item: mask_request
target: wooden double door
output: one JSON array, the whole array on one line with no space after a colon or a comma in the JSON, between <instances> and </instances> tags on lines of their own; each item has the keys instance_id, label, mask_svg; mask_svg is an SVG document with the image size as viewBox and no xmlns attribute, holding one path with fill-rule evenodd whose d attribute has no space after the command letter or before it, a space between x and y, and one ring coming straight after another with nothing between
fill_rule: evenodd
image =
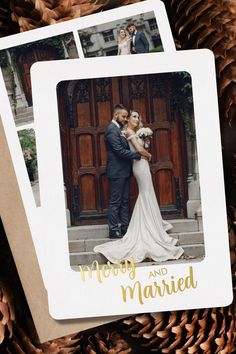
<instances>
[{"instance_id":1,"label":"wooden double door","mask_svg":"<svg viewBox=\"0 0 236 354\"><path fill-rule=\"evenodd\" d=\"M159 203L164 218L183 218L185 213L187 193L186 182L186 156L183 123L179 113L175 109L173 93L175 82L170 74L159 74L155 75L149 75L82 80L78 80L61 82L58 86L58 99L64 176L64 180L67 192L67 201L72 219L72 224L77 225L106 222L107 211L109 196L109 182L105 174L106 160L106 152L104 140L104 132L112 117L113 108L117 103L121 103L140 112L144 125L148 125L154 132L151 144L152 161L151 166L154 187ZM130 196L131 208L134 204L138 193L136 182L132 176Z\"/></svg>"}]
</instances>

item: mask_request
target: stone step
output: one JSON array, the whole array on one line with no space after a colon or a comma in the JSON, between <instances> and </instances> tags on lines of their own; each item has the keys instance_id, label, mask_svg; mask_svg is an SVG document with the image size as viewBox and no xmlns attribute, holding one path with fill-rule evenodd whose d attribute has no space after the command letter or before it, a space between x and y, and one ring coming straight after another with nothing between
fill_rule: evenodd
<instances>
[{"instance_id":1,"label":"stone step","mask_svg":"<svg viewBox=\"0 0 236 354\"><path fill-rule=\"evenodd\" d=\"M30 107L22 111L17 113L16 118L17 125L22 125L33 121L33 109L34 108Z\"/></svg>"},{"instance_id":2,"label":"stone step","mask_svg":"<svg viewBox=\"0 0 236 354\"><path fill-rule=\"evenodd\" d=\"M31 106L27 107L23 107L19 108L17 112L17 116L21 116L25 114L33 114L33 107Z\"/></svg>"},{"instance_id":3,"label":"stone step","mask_svg":"<svg viewBox=\"0 0 236 354\"><path fill-rule=\"evenodd\" d=\"M106 225L88 225L84 226L77 226L69 227L68 230L68 235L69 241L72 240L80 240L95 239L108 238L108 226Z\"/></svg>"},{"instance_id":4,"label":"stone step","mask_svg":"<svg viewBox=\"0 0 236 354\"><path fill-rule=\"evenodd\" d=\"M200 257L204 257L205 255L205 249L204 245L200 244L193 244L191 245L184 245L183 248L186 254L190 256L193 256L197 258Z\"/></svg>"},{"instance_id":5,"label":"stone step","mask_svg":"<svg viewBox=\"0 0 236 354\"><path fill-rule=\"evenodd\" d=\"M71 253L70 256L70 262L71 266L85 265L89 265L95 260L96 260L100 263L98 264L104 264L107 262L106 258L102 255L97 253L91 252L77 252L75 253Z\"/></svg>"},{"instance_id":6,"label":"stone step","mask_svg":"<svg viewBox=\"0 0 236 354\"><path fill-rule=\"evenodd\" d=\"M84 226L75 226L68 228L68 236L69 240L78 240L95 239L108 238L109 234L108 233L108 226L106 225L88 225ZM199 231L199 228L198 221L194 219L179 219L175 220L169 220L169 222L173 225L173 229L168 233L180 233L195 232Z\"/></svg>"},{"instance_id":7,"label":"stone step","mask_svg":"<svg viewBox=\"0 0 236 354\"><path fill-rule=\"evenodd\" d=\"M29 117L22 119L17 119L16 117L15 123L17 127L20 127L28 124L33 123L33 117Z\"/></svg>"},{"instance_id":8,"label":"stone step","mask_svg":"<svg viewBox=\"0 0 236 354\"><path fill-rule=\"evenodd\" d=\"M135 267L139 267L154 266L162 266L174 264L185 264L191 262L198 263L196 262L201 262L204 258L204 256L200 256L198 257L193 258L195 259L185 260L186 259L170 260L161 262L151 261L147 261L140 263L136 264ZM80 271L80 269L78 265L71 265L71 268L75 271ZM102 267L102 263L98 263L101 265ZM90 263L89 265L91 265Z\"/></svg>"},{"instance_id":9,"label":"stone step","mask_svg":"<svg viewBox=\"0 0 236 354\"><path fill-rule=\"evenodd\" d=\"M70 253L77 252L88 252L93 251L94 247L100 244L107 242L112 241L111 239L107 238L102 238L98 239L94 239L76 240L70 240L69 243L69 249ZM202 244L204 241L202 232L190 232L188 233L172 233L171 236L175 238L179 239L181 245Z\"/></svg>"},{"instance_id":10,"label":"stone step","mask_svg":"<svg viewBox=\"0 0 236 354\"><path fill-rule=\"evenodd\" d=\"M30 117L32 117L33 113L32 111L23 111L25 112L17 113L17 116L16 114L17 119L22 119Z\"/></svg>"},{"instance_id":11,"label":"stone step","mask_svg":"<svg viewBox=\"0 0 236 354\"><path fill-rule=\"evenodd\" d=\"M98 253L92 252L73 252L75 253L70 253L70 260L71 266L88 265L90 265L94 260L98 260L99 264L104 264L107 262L106 258L102 255ZM194 256L196 259L203 258L205 254L204 246L202 245L197 244L189 245L183 246L183 248L186 254L190 256Z\"/></svg>"}]
</instances>

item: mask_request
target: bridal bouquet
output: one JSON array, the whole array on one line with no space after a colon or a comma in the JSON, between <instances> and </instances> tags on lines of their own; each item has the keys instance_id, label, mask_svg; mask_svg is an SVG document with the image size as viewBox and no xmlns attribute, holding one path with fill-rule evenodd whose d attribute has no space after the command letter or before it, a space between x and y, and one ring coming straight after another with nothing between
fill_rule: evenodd
<instances>
[{"instance_id":1,"label":"bridal bouquet","mask_svg":"<svg viewBox=\"0 0 236 354\"><path fill-rule=\"evenodd\" d=\"M139 129L136 134L137 134L138 137L144 141L144 147L145 149L149 149L150 145L150 139L152 138L153 132L149 127L143 128L145 127L143 127Z\"/></svg>"}]
</instances>

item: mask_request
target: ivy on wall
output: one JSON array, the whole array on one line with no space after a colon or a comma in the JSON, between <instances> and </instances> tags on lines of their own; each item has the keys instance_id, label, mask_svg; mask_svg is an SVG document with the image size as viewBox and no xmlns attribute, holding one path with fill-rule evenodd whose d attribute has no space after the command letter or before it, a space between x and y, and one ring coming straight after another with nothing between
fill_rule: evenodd
<instances>
[{"instance_id":1,"label":"ivy on wall","mask_svg":"<svg viewBox=\"0 0 236 354\"><path fill-rule=\"evenodd\" d=\"M184 124L186 134L191 140L195 140L196 137L194 120L193 103L192 80L190 74L186 72L176 72L171 74L173 78L172 99L172 104L174 109L178 110L181 114Z\"/></svg>"},{"instance_id":2,"label":"ivy on wall","mask_svg":"<svg viewBox=\"0 0 236 354\"><path fill-rule=\"evenodd\" d=\"M56 55L56 59L67 59L65 53L65 48L68 50L70 46L74 44L75 47L74 37L72 32L61 35L59 35L49 38L47 38L33 42L28 43L10 48L6 50L0 50L0 64L1 68L8 69L5 75L7 75L6 80L10 78L12 90L13 90L12 97L12 107L15 114L16 102L16 94L15 90L16 90L15 76L14 74L17 70L17 59L19 55L28 51L33 50L38 48L40 50L44 48L46 51L48 47L54 50ZM72 56L76 56L75 52ZM78 58L78 52L77 55Z\"/></svg>"},{"instance_id":3,"label":"ivy on wall","mask_svg":"<svg viewBox=\"0 0 236 354\"><path fill-rule=\"evenodd\" d=\"M14 55L18 55L22 52L28 49L32 49L46 47L50 47L54 49L57 54L59 60L60 59L66 59L65 57L65 53L63 44L63 42L66 48L68 42L70 42L74 41L73 37L73 33L68 33L66 34L65 34L48 38L47 38L33 42L27 43L17 47L11 48L11 53Z\"/></svg>"},{"instance_id":4,"label":"ivy on wall","mask_svg":"<svg viewBox=\"0 0 236 354\"><path fill-rule=\"evenodd\" d=\"M4 68L8 66L8 60L7 55L5 50L1 50L0 53L0 66Z\"/></svg>"},{"instance_id":5,"label":"ivy on wall","mask_svg":"<svg viewBox=\"0 0 236 354\"><path fill-rule=\"evenodd\" d=\"M26 166L29 177L32 182L34 179L34 175L37 170L37 156L36 149L35 134L33 129L25 129L18 132L19 139L21 146Z\"/></svg>"},{"instance_id":6,"label":"ivy on wall","mask_svg":"<svg viewBox=\"0 0 236 354\"><path fill-rule=\"evenodd\" d=\"M65 53L63 44L63 42L66 48L67 46L67 42L71 44L74 40L73 34L71 33L61 35L48 38L47 38L33 42L28 43L18 46L9 49L10 52L12 56L12 60L14 63L14 57L18 55L24 51L28 49L40 48L45 47L49 47L53 48L56 52L58 56L58 59L66 59L65 57ZM0 53L0 66L3 67L7 67L9 64L8 58L6 52L6 50L1 50Z\"/></svg>"}]
</instances>

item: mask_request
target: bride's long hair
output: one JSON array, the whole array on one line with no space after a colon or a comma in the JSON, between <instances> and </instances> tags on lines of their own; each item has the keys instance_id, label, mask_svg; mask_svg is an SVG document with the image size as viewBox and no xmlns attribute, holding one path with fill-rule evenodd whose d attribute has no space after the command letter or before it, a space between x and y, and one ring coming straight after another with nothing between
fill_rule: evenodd
<instances>
[{"instance_id":1,"label":"bride's long hair","mask_svg":"<svg viewBox=\"0 0 236 354\"><path fill-rule=\"evenodd\" d=\"M129 113L128 120L129 118L133 112L134 112L138 113L139 119L139 124L135 130L136 131L137 131L141 128L143 127L142 118L140 112L137 110L133 109L129 111ZM126 128L127 130L128 123L127 123L123 126L122 131L125 132Z\"/></svg>"},{"instance_id":2,"label":"bride's long hair","mask_svg":"<svg viewBox=\"0 0 236 354\"><path fill-rule=\"evenodd\" d=\"M124 32L126 36L124 37L127 42L130 38L129 34L128 33L125 28L120 28L118 32L118 42L120 43L122 39L120 33L121 31L125 31Z\"/></svg>"},{"instance_id":3,"label":"bride's long hair","mask_svg":"<svg viewBox=\"0 0 236 354\"><path fill-rule=\"evenodd\" d=\"M142 119L142 117L139 111L134 109L131 109L129 112L129 117L131 116L133 112L134 112L138 113L139 119L139 124L136 129L137 132L140 128L144 127L143 126Z\"/></svg>"}]
</instances>

